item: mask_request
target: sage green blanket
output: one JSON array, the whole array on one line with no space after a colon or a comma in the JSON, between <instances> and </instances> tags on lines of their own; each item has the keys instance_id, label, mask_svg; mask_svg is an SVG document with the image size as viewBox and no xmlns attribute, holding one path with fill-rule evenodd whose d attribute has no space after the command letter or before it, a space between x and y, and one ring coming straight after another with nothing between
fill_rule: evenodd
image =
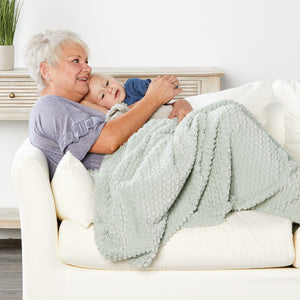
<instances>
[{"instance_id":1,"label":"sage green blanket","mask_svg":"<svg viewBox=\"0 0 300 300\"><path fill-rule=\"evenodd\" d=\"M112 155L107 155L98 173L94 175L95 187L94 224L96 244L103 255L113 261L127 260L135 267L145 267L151 264L161 246L178 230L187 226L209 226L221 223L230 211L250 209L260 210L288 218L295 222L300 223L300 174L298 166L291 158L264 130L256 120L243 106L231 101L223 101L209 106L201 110L192 112L178 125L176 119L150 120L117 151Z\"/></svg>"}]
</instances>

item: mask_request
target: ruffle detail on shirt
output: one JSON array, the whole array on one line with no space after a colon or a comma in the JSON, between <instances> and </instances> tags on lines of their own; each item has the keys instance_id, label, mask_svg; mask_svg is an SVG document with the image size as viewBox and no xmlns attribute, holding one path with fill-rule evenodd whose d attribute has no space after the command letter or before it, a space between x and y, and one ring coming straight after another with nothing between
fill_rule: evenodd
<instances>
[{"instance_id":1,"label":"ruffle detail on shirt","mask_svg":"<svg viewBox=\"0 0 300 300\"><path fill-rule=\"evenodd\" d=\"M64 137L62 137L61 144L61 149L64 151L66 147L72 143L78 143L80 139L81 138L85 136L92 130L94 130L103 123L105 122L102 120L97 116L89 116L88 118L78 123L74 123L71 127L71 130L68 132L66 132Z\"/></svg>"}]
</instances>

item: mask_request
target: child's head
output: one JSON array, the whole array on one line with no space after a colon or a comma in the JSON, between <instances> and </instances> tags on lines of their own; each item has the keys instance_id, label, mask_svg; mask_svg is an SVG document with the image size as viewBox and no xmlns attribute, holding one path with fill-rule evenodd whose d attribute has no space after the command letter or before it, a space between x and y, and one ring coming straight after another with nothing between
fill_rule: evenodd
<instances>
[{"instance_id":1,"label":"child's head","mask_svg":"<svg viewBox=\"0 0 300 300\"><path fill-rule=\"evenodd\" d=\"M90 90L88 94L86 95L85 100L92 102L108 109L109 109L115 104L123 102L126 96L125 90L123 86L113 78L107 78L103 76L94 73L91 77L89 85Z\"/></svg>"}]
</instances>

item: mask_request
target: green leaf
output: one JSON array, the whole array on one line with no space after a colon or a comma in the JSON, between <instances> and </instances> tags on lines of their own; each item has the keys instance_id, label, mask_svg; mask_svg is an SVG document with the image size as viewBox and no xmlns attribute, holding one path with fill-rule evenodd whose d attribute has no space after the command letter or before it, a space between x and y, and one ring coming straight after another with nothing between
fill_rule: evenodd
<instances>
[{"instance_id":1,"label":"green leaf","mask_svg":"<svg viewBox=\"0 0 300 300\"><path fill-rule=\"evenodd\" d=\"M22 5L19 1L17 4L15 0L0 0L0 45L13 45L13 41L16 28L20 13Z\"/></svg>"}]
</instances>

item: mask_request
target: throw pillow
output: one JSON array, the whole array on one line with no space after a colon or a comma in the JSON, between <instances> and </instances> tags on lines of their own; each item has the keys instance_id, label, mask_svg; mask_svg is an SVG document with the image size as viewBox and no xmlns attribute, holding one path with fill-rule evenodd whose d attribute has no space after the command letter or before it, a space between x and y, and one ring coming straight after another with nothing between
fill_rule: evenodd
<instances>
[{"instance_id":1,"label":"throw pillow","mask_svg":"<svg viewBox=\"0 0 300 300\"><path fill-rule=\"evenodd\" d=\"M59 163L51 182L52 191L54 196L58 218L61 220L68 219L72 220L85 227L87 227L92 223L93 217L93 180L89 173L82 163L68 151L63 157Z\"/></svg>"},{"instance_id":2,"label":"throw pillow","mask_svg":"<svg viewBox=\"0 0 300 300\"><path fill-rule=\"evenodd\" d=\"M285 148L300 165L300 82L296 80L277 79L272 86L274 94L284 107L284 115L285 137Z\"/></svg>"},{"instance_id":3,"label":"throw pillow","mask_svg":"<svg viewBox=\"0 0 300 300\"><path fill-rule=\"evenodd\" d=\"M238 87L224 90L214 93L203 94L186 98L191 104L194 109L199 109L211 103L222 100L233 100L244 105L258 120L262 125L265 125L267 121L267 117L265 109L268 104L271 100L272 94L272 86L265 82L257 81L259 82L254 82L248 83Z\"/></svg>"}]
</instances>

